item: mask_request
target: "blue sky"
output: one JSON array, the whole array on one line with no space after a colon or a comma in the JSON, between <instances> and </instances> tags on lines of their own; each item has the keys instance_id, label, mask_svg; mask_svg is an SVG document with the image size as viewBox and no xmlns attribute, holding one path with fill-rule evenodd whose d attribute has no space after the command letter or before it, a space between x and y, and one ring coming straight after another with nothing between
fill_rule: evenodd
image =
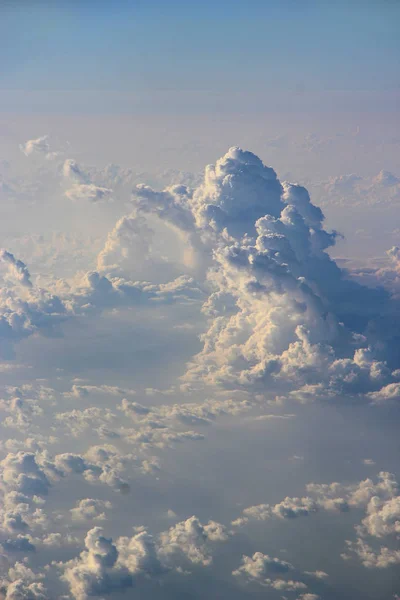
<instances>
[{"instance_id":1,"label":"blue sky","mask_svg":"<svg viewBox=\"0 0 400 600\"><path fill-rule=\"evenodd\" d=\"M1 89L38 90L107 90L137 92L153 90L205 90L225 93L244 89L249 92L302 89L313 90L391 90L399 88L400 39L398 35L400 4L391 0L342 2L275 0L250 0L246 3L226 0L194 2L150 0L103 2L69 0L54 2L2 2L0 31L0 48L2 57Z\"/></svg>"}]
</instances>

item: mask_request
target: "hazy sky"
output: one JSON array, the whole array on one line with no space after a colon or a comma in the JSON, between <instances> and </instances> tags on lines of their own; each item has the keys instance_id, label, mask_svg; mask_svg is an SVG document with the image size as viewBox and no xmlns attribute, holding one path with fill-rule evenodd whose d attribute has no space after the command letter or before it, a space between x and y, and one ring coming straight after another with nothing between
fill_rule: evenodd
<instances>
[{"instance_id":1,"label":"hazy sky","mask_svg":"<svg viewBox=\"0 0 400 600\"><path fill-rule=\"evenodd\" d=\"M395 1L182 1L0 0L0 598L6 600L266 600L395 600L400 598L400 482L398 433L400 421L400 234L399 3Z\"/></svg>"}]
</instances>

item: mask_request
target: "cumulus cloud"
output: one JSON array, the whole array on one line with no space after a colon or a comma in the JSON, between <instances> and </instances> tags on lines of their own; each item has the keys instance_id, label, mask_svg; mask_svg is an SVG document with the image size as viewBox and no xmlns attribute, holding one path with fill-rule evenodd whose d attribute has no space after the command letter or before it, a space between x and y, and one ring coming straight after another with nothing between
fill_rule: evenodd
<instances>
[{"instance_id":1,"label":"cumulus cloud","mask_svg":"<svg viewBox=\"0 0 400 600\"><path fill-rule=\"evenodd\" d=\"M39 581L33 581L37 576L27 567L22 563L17 563L14 567L10 568L8 572L7 577L0 579L0 588L3 600L49 600L44 584Z\"/></svg>"},{"instance_id":2,"label":"cumulus cloud","mask_svg":"<svg viewBox=\"0 0 400 600\"><path fill-rule=\"evenodd\" d=\"M374 548L368 543L366 538L392 541L398 536L400 529L400 490L398 482L393 474L386 472L380 472L376 481L369 478L354 484L341 484L336 482L329 484L319 484L311 483L307 485L307 491L311 496L304 498L286 498L281 502L275 505L263 504L249 507L243 510L242 516L232 522L233 527L241 527L254 520L263 521L276 517L287 519L292 519L300 516L304 517L320 511L347 512L353 509L360 509L365 513L359 525L355 527L358 538L354 541L347 541L347 550L341 557L348 560L352 555L358 556L364 566L371 568L386 568L400 562L400 552L395 548L382 546L378 549ZM318 579L326 578L327 574L320 571L305 573ZM253 555L253 561L247 557L250 567L256 558L256 564L263 563L265 557ZM240 571L247 571L246 560Z\"/></svg>"},{"instance_id":3,"label":"cumulus cloud","mask_svg":"<svg viewBox=\"0 0 400 600\"><path fill-rule=\"evenodd\" d=\"M72 596L78 600L85 600L91 596L99 596L128 588L132 586L132 578L129 572L125 569L117 565L118 553L116 546L113 544L111 539L105 537L102 533L101 528L96 527L87 533L85 540L85 550L80 554L79 558L71 561L65 565L64 570L63 578L68 584L70 588Z\"/></svg>"},{"instance_id":4,"label":"cumulus cloud","mask_svg":"<svg viewBox=\"0 0 400 600\"><path fill-rule=\"evenodd\" d=\"M281 560L277 558L273 558L260 552L256 552L252 557L243 556L242 561L242 565L232 574L236 576L245 575L253 579L265 579L269 573L286 573L293 569L293 567L290 563Z\"/></svg>"},{"instance_id":5,"label":"cumulus cloud","mask_svg":"<svg viewBox=\"0 0 400 600\"><path fill-rule=\"evenodd\" d=\"M328 256L327 249L335 243L337 233L328 231L323 227L324 216L320 208L313 204L306 189L298 185L279 181L274 171L253 154L234 147L214 165L206 167L203 181L193 189L182 185L170 186L159 192L145 185L137 185L133 198L136 213L118 221L99 257L98 270L118 270L130 252L135 253L137 242L146 261L150 260L148 240L139 235L145 226L141 215L154 215L181 235L199 261L208 269L207 285L211 292L203 308L210 321L209 329L202 337L204 349L190 364L184 380L187 388L195 387L199 382L260 391L266 388L295 395L302 401L317 396L329 397L345 393L358 396L374 392L391 383L391 373L385 362L387 357L382 349L382 341L390 346L390 340L381 340L369 333L379 314L390 309L389 297L382 291L369 289L349 280L346 273Z\"/></svg>"},{"instance_id":6,"label":"cumulus cloud","mask_svg":"<svg viewBox=\"0 0 400 600\"><path fill-rule=\"evenodd\" d=\"M366 541L359 537L356 541L347 541L346 552L342 554L342 559L347 560L356 555L365 568L385 569L400 564L400 551L397 549L389 548L385 546L381 546L378 550L371 547Z\"/></svg>"},{"instance_id":7,"label":"cumulus cloud","mask_svg":"<svg viewBox=\"0 0 400 600\"><path fill-rule=\"evenodd\" d=\"M9 272L10 276L16 280L19 284L25 287L32 288L31 276L27 267L22 261L15 258L13 254L4 249L0 249L0 260L7 265Z\"/></svg>"},{"instance_id":8,"label":"cumulus cloud","mask_svg":"<svg viewBox=\"0 0 400 600\"><path fill-rule=\"evenodd\" d=\"M36 287L32 284L30 273L25 263L18 259L9 251L1 250L0 259L7 267L6 277L8 285L3 287L0 292L0 350L5 358L13 357L13 344L36 333L48 334L55 331L65 318L67 309L62 300L57 296L44 289Z\"/></svg>"},{"instance_id":9,"label":"cumulus cloud","mask_svg":"<svg viewBox=\"0 0 400 600\"><path fill-rule=\"evenodd\" d=\"M385 305L386 296L350 282L326 252L327 248L335 243L335 233L324 230L322 211L312 204L306 190L300 186L286 183L281 186L272 170L264 167L258 157L234 148L214 167L207 170L204 183L188 199L197 229L213 245L214 267L209 271L208 279L213 291L203 308L210 317L210 329L203 335L204 349L190 364L185 380L189 386L199 382L258 390L286 388L290 379L301 397L304 386L321 385L320 394L363 393L379 388L390 381L390 373L384 363L375 358L372 343L369 350L366 332L369 323ZM359 302L363 296L363 315L359 316ZM240 205L245 205L246 219L241 212Z\"/></svg>"},{"instance_id":10,"label":"cumulus cloud","mask_svg":"<svg viewBox=\"0 0 400 600\"><path fill-rule=\"evenodd\" d=\"M95 527L88 532L85 539L85 550L75 559L56 565L63 571L62 578L69 586L72 596L78 600L84 600L93 595L110 595L115 592L130 588L138 582L144 582L150 578L157 578L172 569L180 569L184 558L195 564L209 565L212 560L209 543L228 540L227 530L220 524L212 521L203 526L195 516L172 527L168 531L161 533L157 540L141 527L132 537L125 536L120 537L114 542L103 535L103 530L99 527Z\"/></svg>"},{"instance_id":11,"label":"cumulus cloud","mask_svg":"<svg viewBox=\"0 0 400 600\"><path fill-rule=\"evenodd\" d=\"M98 256L97 267L99 271L109 273L126 271L127 264L132 263L141 263L140 271L144 275L149 266L150 256L149 258L151 239L153 234L152 230L148 227L143 217L134 216L124 216L117 222L113 230L109 233L104 247Z\"/></svg>"},{"instance_id":12,"label":"cumulus cloud","mask_svg":"<svg viewBox=\"0 0 400 600\"><path fill-rule=\"evenodd\" d=\"M20 146L21 151L27 156L38 153L39 154L46 154L50 151L49 139L47 135L45 135L35 139L29 140Z\"/></svg>"},{"instance_id":13,"label":"cumulus cloud","mask_svg":"<svg viewBox=\"0 0 400 600\"><path fill-rule=\"evenodd\" d=\"M244 578L251 581L256 581L261 584L272 588L278 591L286 591L290 592L307 589L307 585L304 582L291 579L282 579L281 575L286 575L295 569L292 564L277 558L273 558L260 552L257 552L251 557L244 555L242 558L242 563L240 567L231 574L236 577Z\"/></svg>"},{"instance_id":14,"label":"cumulus cloud","mask_svg":"<svg viewBox=\"0 0 400 600\"><path fill-rule=\"evenodd\" d=\"M232 524L240 526L252 520L259 520L263 521L275 517L286 519L294 519L298 517L303 517L315 512L318 510L318 505L316 501L310 497L296 498L287 497L276 505L262 504L249 507L243 510L243 516L232 522Z\"/></svg>"},{"instance_id":15,"label":"cumulus cloud","mask_svg":"<svg viewBox=\"0 0 400 600\"><path fill-rule=\"evenodd\" d=\"M212 561L211 547L213 542L227 541L229 533L225 527L221 524L210 520L207 524L203 525L197 517L193 516L186 520L178 523L172 527L167 531L160 534L160 554L170 560L183 554L191 562L196 564L209 565Z\"/></svg>"}]
</instances>

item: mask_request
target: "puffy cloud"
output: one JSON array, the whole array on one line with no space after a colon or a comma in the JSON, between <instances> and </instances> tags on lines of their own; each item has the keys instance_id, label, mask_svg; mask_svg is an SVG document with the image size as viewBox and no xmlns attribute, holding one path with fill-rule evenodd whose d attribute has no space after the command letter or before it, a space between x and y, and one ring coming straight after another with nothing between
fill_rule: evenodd
<instances>
[{"instance_id":1,"label":"puffy cloud","mask_svg":"<svg viewBox=\"0 0 400 600\"><path fill-rule=\"evenodd\" d=\"M166 283L154 284L143 281L133 282L117 277L107 277L94 270L85 274L70 299L72 309L77 314L138 305L165 304L180 302L190 302L201 299L203 295L194 279L188 276L184 275Z\"/></svg>"},{"instance_id":2,"label":"puffy cloud","mask_svg":"<svg viewBox=\"0 0 400 600\"><path fill-rule=\"evenodd\" d=\"M253 579L265 579L269 573L287 573L294 568L290 563L281 560L277 558L273 558L260 552L255 552L252 557L247 556L243 556L242 561L242 565L232 574L236 576L243 575Z\"/></svg>"},{"instance_id":3,"label":"puffy cloud","mask_svg":"<svg viewBox=\"0 0 400 600\"><path fill-rule=\"evenodd\" d=\"M43 468L37 461L34 453L20 451L15 454L9 453L0 463L0 481L3 488L17 491L29 497L36 495L41 496L48 494L50 483L48 476Z\"/></svg>"},{"instance_id":4,"label":"puffy cloud","mask_svg":"<svg viewBox=\"0 0 400 600\"><path fill-rule=\"evenodd\" d=\"M286 497L285 499L275 505L263 504L252 506L243 510L243 516L232 522L233 525L240 526L246 523L250 520L259 520L263 521L275 517L283 519L294 519L298 517L308 516L309 514L317 512L318 508L317 502L313 499L309 497L299 498L294 498Z\"/></svg>"},{"instance_id":5,"label":"puffy cloud","mask_svg":"<svg viewBox=\"0 0 400 600\"><path fill-rule=\"evenodd\" d=\"M132 455L121 455L119 451L113 445L107 445L103 446L91 446L84 456L79 454L67 453L56 455L54 459L54 463L58 471L62 474L82 474L86 480L93 483L99 481L109 486L118 491L125 492L129 491L129 485L121 476L127 463L132 461Z\"/></svg>"},{"instance_id":6,"label":"puffy cloud","mask_svg":"<svg viewBox=\"0 0 400 600\"><path fill-rule=\"evenodd\" d=\"M75 559L57 565L63 572L62 579L69 584L72 596L78 600L83 600L94 595L108 595L118 591L132 587L135 583L142 582L149 578L160 576L172 568L181 569L182 560L188 560L192 563L207 566L213 561L209 544L228 540L228 533L222 525L212 521L203 526L195 516L161 533L156 540L141 527L132 537L122 536L114 542L103 535L103 530L99 527L95 527L88 532L85 539L85 550Z\"/></svg>"},{"instance_id":7,"label":"puffy cloud","mask_svg":"<svg viewBox=\"0 0 400 600\"><path fill-rule=\"evenodd\" d=\"M164 573L166 569L159 560L155 540L143 529L131 537L119 537L114 545L113 540L104 536L100 527L95 527L88 532L85 539L85 549L78 558L65 563L59 563L58 567L63 570L62 579L68 583L72 596L78 600L82 600L95 595L109 595L132 587L137 581L151 577L156 577Z\"/></svg>"},{"instance_id":8,"label":"puffy cloud","mask_svg":"<svg viewBox=\"0 0 400 600\"><path fill-rule=\"evenodd\" d=\"M104 247L98 256L97 267L99 272L114 273L122 272L131 266L130 269L136 263L139 267L139 272L146 277L145 273L151 265L151 260L149 255L151 240L153 233L146 223L144 217L133 215L122 217L116 224L112 231L109 233Z\"/></svg>"},{"instance_id":9,"label":"puffy cloud","mask_svg":"<svg viewBox=\"0 0 400 600\"><path fill-rule=\"evenodd\" d=\"M281 576L288 574L295 569L292 564L277 558L273 558L260 552L255 552L252 557L244 555L242 558L242 563L240 567L232 573L235 577L243 577L248 580L252 581L256 581L263 585L270 587L278 591L294 591L307 589L307 585L304 582L291 579L282 579ZM271 578L271 575L275 575L277 578Z\"/></svg>"},{"instance_id":10,"label":"puffy cloud","mask_svg":"<svg viewBox=\"0 0 400 600\"><path fill-rule=\"evenodd\" d=\"M117 565L118 553L116 546L112 543L112 540L103 536L101 528L97 527L89 531L85 539L85 550L81 553L79 558L71 561L64 566L64 571L63 578L69 585L73 597L78 600L85 600L91 596L99 596L128 588L132 586L132 578L130 574L126 569L122 568Z\"/></svg>"},{"instance_id":11,"label":"puffy cloud","mask_svg":"<svg viewBox=\"0 0 400 600\"><path fill-rule=\"evenodd\" d=\"M21 151L27 156L34 154L46 154L50 151L49 139L47 135L45 135L35 139L29 140L20 146Z\"/></svg>"},{"instance_id":12,"label":"puffy cloud","mask_svg":"<svg viewBox=\"0 0 400 600\"><path fill-rule=\"evenodd\" d=\"M0 261L4 262L8 267L10 276L14 279L21 285L28 288L32 288L32 284L29 271L26 265L22 261L15 258L13 254L4 249L0 249Z\"/></svg>"},{"instance_id":13,"label":"puffy cloud","mask_svg":"<svg viewBox=\"0 0 400 600\"><path fill-rule=\"evenodd\" d=\"M367 516L362 523L366 531L371 535L379 538L391 534L396 534L400 533L400 496L395 497L388 500L381 500L378 496L374 496L367 505Z\"/></svg>"},{"instance_id":14,"label":"puffy cloud","mask_svg":"<svg viewBox=\"0 0 400 600\"><path fill-rule=\"evenodd\" d=\"M19 397L11 397L8 401L4 400L0 400L0 409L8 412L10 416L6 417L3 421L3 427L10 427L25 431L28 426L32 423L32 417L42 414L42 410L38 405L37 401L33 399L26 399Z\"/></svg>"},{"instance_id":15,"label":"puffy cloud","mask_svg":"<svg viewBox=\"0 0 400 600\"><path fill-rule=\"evenodd\" d=\"M291 498L287 497L281 502L275 505L272 510L273 514L281 518L290 519L296 518L300 516L307 516L311 513L317 511L317 506L315 502L310 498Z\"/></svg>"},{"instance_id":16,"label":"puffy cloud","mask_svg":"<svg viewBox=\"0 0 400 600\"><path fill-rule=\"evenodd\" d=\"M380 472L376 483L370 478L363 480L356 484L344 485L338 483L324 484L316 484L312 483L307 485L307 491L317 497L318 502L321 506L325 506L327 502L334 500L339 500L341 495L349 507L362 508L367 508L371 500L380 498L383 501L387 501L397 497L399 493L399 486L394 475L387 472Z\"/></svg>"},{"instance_id":17,"label":"puffy cloud","mask_svg":"<svg viewBox=\"0 0 400 600\"><path fill-rule=\"evenodd\" d=\"M210 543L221 541L225 541L229 538L229 533L224 526L219 523L210 520L206 525L202 524L197 517L193 516L186 520L178 523L172 527L167 531L160 534L160 555L170 560L175 558L179 560L180 555L184 555L191 562L196 564L209 565L212 561Z\"/></svg>"},{"instance_id":18,"label":"puffy cloud","mask_svg":"<svg viewBox=\"0 0 400 600\"><path fill-rule=\"evenodd\" d=\"M39 581L41 577L33 572L31 569L21 562L16 562L13 566L8 569L7 576L0 579L0 592L5 600L47 600L49 597L43 583Z\"/></svg>"},{"instance_id":19,"label":"puffy cloud","mask_svg":"<svg viewBox=\"0 0 400 600\"><path fill-rule=\"evenodd\" d=\"M366 541L359 537L355 542L347 541L347 549L351 554L344 553L342 556L343 559L348 560L352 554L357 556L365 567L370 568L386 569L394 565L400 564L400 550L395 549L391 549L382 545L379 550L374 550Z\"/></svg>"},{"instance_id":20,"label":"puffy cloud","mask_svg":"<svg viewBox=\"0 0 400 600\"><path fill-rule=\"evenodd\" d=\"M173 226L178 230L186 232L193 232L195 227L194 217L188 205L192 192L190 189L183 185L176 185L168 187L161 192L157 192L147 185L140 184L135 187L134 194L135 204L139 212L148 213L155 213L160 219Z\"/></svg>"},{"instance_id":21,"label":"puffy cloud","mask_svg":"<svg viewBox=\"0 0 400 600\"><path fill-rule=\"evenodd\" d=\"M336 482L329 484L318 484L312 483L307 485L307 491L311 497L303 498L287 498L274 506L267 504L249 507L243 510L242 516L232 522L233 527L241 527L253 520L267 520L274 516L288 519L300 516L307 516L318 511L346 512L352 509L362 509L365 515L360 524L355 527L358 536L356 541L347 541L347 549L351 554L343 553L342 558L349 559L351 555L356 555L365 567L385 568L400 562L400 553L397 549L382 546L377 551L367 543L366 537L381 539L386 537L390 540L399 535L400 527L400 489L398 483L393 474L386 472L380 472L376 482L369 478L354 484L345 485ZM304 573L322 580L327 576L323 571Z\"/></svg>"},{"instance_id":22,"label":"puffy cloud","mask_svg":"<svg viewBox=\"0 0 400 600\"><path fill-rule=\"evenodd\" d=\"M340 483L322 484L311 483L306 486L307 492L311 495L303 498L295 498L287 497L276 505L262 504L249 507L243 510L243 516L232 523L241 526L251 520L267 520L273 517L291 519L302 516L308 516L320 510L346 512L351 508L362 508L368 513L362 523L366 531L371 535L380 537L380 527L383 535L396 532L399 525L398 520L398 509L399 487L394 475L386 472L381 472L376 483L370 479L363 480L356 484L345 485Z\"/></svg>"},{"instance_id":23,"label":"puffy cloud","mask_svg":"<svg viewBox=\"0 0 400 600\"><path fill-rule=\"evenodd\" d=\"M25 338L37 332L48 334L55 331L66 317L66 307L60 298L43 289L33 286L27 266L8 251L2 250L0 256L0 260L8 266L8 278L14 286L2 288L0 294L0 353L2 352L5 358L9 358L13 356L12 344Z\"/></svg>"},{"instance_id":24,"label":"puffy cloud","mask_svg":"<svg viewBox=\"0 0 400 600\"><path fill-rule=\"evenodd\" d=\"M110 309L140 305L151 305L193 302L199 301L204 295L196 281L188 275L182 275L164 283L150 283L146 281L130 281L120 277L107 277L94 270L78 275L71 284L59 279L55 287L57 294L33 285L28 268L25 263L15 257L10 251L2 250L0 256L0 260L7 265L7 278L10 282L10 287L3 287L0 292L0 356L10 360L14 355L14 344L36 333L47 335L61 334L61 324L78 316Z\"/></svg>"},{"instance_id":25,"label":"puffy cloud","mask_svg":"<svg viewBox=\"0 0 400 600\"><path fill-rule=\"evenodd\" d=\"M128 571L137 577L140 573L148 577L161 575L166 571L166 567L162 563L159 556L155 539L143 529L131 537L120 537L117 541L117 548L119 553L119 557L118 561L120 565L128 569Z\"/></svg>"},{"instance_id":26,"label":"puffy cloud","mask_svg":"<svg viewBox=\"0 0 400 600\"><path fill-rule=\"evenodd\" d=\"M203 309L210 318L209 330L202 336L205 348L189 365L185 380L188 387L204 382L231 387L292 393L303 399L303 391L307 385L309 396L331 396L345 393L359 395L375 391L390 383L391 373L366 335L369 324L389 302L385 293L363 287L349 280L325 250L335 243L336 233L324 230L322 211L312 204L307 190L301 186L285 183L281 185L272 170L266 167L252 154L233 148L213 167L207 168L203 184L189 194L186 203L193 215L195 230L214 257L214 266L209 270L208 279L212 292ZM147 209L152 211L154 195L147 193ZM143 196L139 207L143 210ZM168 219L173 218L168 208Z\"/></svg>"},{"instance_id":27,"label":"puffy cloud","mask_svg":"<svg viewBox=\"0 0 400 600\"><path fill-rule=\"evenodd\" d=\"M245 234L254 235L254 225L257 220L267 214L275 217L279 216L283 207L281 198L282 188L273 169L265 166L257 156L250 152L244 151L237 147L232 147L216 164L207 166L205 172L204 181L194 192L190 203L197 227L201 229L210 228L219 232L226 228L229 234L239 238Z\"/></svg>"}]
</instances>

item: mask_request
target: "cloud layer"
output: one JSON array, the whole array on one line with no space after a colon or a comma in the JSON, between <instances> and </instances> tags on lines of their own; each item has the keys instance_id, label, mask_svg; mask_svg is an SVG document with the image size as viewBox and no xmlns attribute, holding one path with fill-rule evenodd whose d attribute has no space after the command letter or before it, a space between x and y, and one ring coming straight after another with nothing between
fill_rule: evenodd
<instances>
[{"instance_id":1,"label":"cloud layer","mask_svg":"<svg viewBox=\"0 0 400 600\"><path fill-rule=\"evenodd\" d=\"M31 172L24 185L16 177L2 189L16 210L39 203L44 190L42 230L27 236L14 235L0 252L0 337L1 433L0 456L0 596L7 599L172 598L260 598L304 600L363 599L391 600L398 587L400 517L399 488L395 454L400 389L398 247L389 250L383 266L352 271L333 258L339 234L325 226L324 215L304 186L279 180L276 172L253 153L234 146L201 176L167 171L151 179L116 165L101 168L84 165L43 135L20 146ZM353 177L331 180L329 194L368 185ZM399 180L383 170L371 185L396 191ZM47 236L55 218L59 233Z\"/></svg>"}]
</instances>

